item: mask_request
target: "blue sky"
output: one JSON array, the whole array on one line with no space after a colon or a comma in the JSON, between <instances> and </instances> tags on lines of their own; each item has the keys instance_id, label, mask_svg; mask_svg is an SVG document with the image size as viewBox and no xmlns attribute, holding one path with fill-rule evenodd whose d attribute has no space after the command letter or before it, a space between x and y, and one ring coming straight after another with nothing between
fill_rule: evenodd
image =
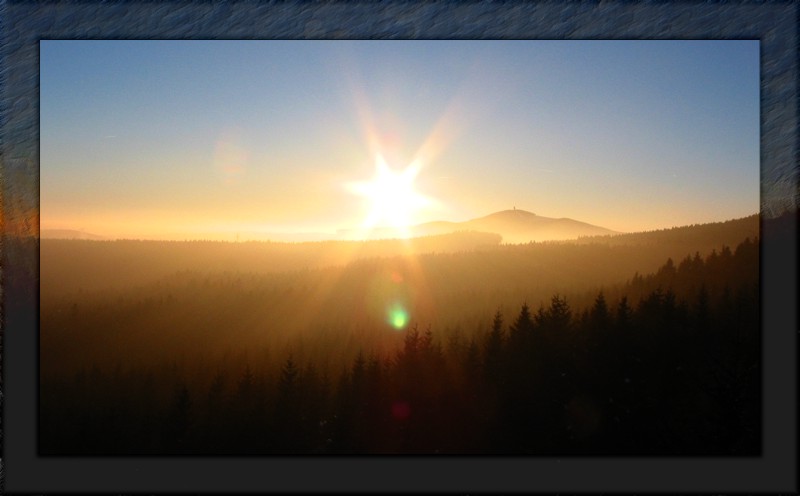
<instances>
[{"instance_id":1,"label":"blue sky","mask_svg":"<svg viewBox=\"0 0 800 496\"><path fill-rule=\"evenodd\" d=\"M41 41L41 228L81 229L111 236L176 238L250 231L329 231L357 226L371 207L345 187L349 182L370 180L379 153L391 168L402 169L417 158L420 168L413 187L435 202L413 213L413 221L464 220L515 206L547 217L568 217L622 231L636 231L737 218L759 211L759 44L751 41Z\"/></svg>"}]
</instances>

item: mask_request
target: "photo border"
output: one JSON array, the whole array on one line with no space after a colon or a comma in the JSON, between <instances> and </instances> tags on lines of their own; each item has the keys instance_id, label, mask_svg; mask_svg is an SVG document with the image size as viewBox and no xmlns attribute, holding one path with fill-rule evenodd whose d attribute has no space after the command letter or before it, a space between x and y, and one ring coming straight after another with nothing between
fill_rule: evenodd
<instances>
[{"instance_id":1,"label":"photo border","mask_svg":"<svg viewBox=\"0 0 800 496\"><path fill-rule=\"evenodd\" d=\"M2 57L0 61L0 130L3 231L2 246L2 393L13 398L2 405L4 489L10 492L116 492L359 491L542 492L797 492L797 324L794 306L797 300L797 148L798 4L794 2L514 2L444 1L380 3L374 2L224 2L190 1L149 2L135 1L1 2L0 11ZM764 340L764 379L763 456L751 458L633 458L377 457L234 458L230 457L77 458L36 456L36 422L38 362L39 96L39 39L306 39L760 39L761 52L761 212L764 218L776 218L789 211L793 220L774 230L762 229L762 305Z\"/></svg>"}]
</instances>

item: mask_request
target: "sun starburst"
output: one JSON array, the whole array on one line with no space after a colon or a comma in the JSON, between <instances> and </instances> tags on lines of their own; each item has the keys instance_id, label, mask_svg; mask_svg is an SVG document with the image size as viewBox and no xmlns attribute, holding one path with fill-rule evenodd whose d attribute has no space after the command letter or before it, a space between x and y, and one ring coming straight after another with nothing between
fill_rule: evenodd
<instances>
[{"instance_id":1,"label":"sun starburst","mask_svg":"<svg viewBox=\"0 0 800 496\"><path fill-rule=\"evenodd\" d=\"M363 229L381 228L388 227L396 230L403 235L408 235L408 229L416 220L415 216L418 211L432 203L431 199L421 194L414 189L414 182L420 170L420 165L418 161L414 161L404 169L397 171L389 167L382 156L378 155L376 159L376 173L369 181L349 183L347 186L349 191L365 198L370 202L369 212L362 225Z\"/></svg>"}]
</instances>

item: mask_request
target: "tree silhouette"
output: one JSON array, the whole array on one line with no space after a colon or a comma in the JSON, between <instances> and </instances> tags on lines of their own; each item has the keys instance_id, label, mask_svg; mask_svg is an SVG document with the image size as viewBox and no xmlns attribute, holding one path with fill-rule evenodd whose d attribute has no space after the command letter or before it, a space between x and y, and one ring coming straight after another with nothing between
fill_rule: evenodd
<instances>
[{"instance_id":1,"label":"tree silhouette","mask_svg":"<svg viewBox=\"0 0 800 496\"><path fill-rule=\"evenodd\" d=\"M193 419L192 412L192 403L188 389L185 385L179 385L175 391L173 401L164 423L164 435L165 449L171 452L182 453L186 448L185 441Z\"/></svg>"},{"instance_id":2,"label":"tree silhouette","mask_svg":"<svg viewBox=\"0 0 800 496\"><path fill-rule=\"evenodd\" d=\"M496 384L500 381L504 357L504 336L502 327L503 321L501 312L498 310L495 314L492 324L492 328L487 336L484 348L484 353L485 361L484 368L487 379L492 383ZM525 318L523 315L522 320L518 320L518 325L525 326Z\"/></svg>"}]
</instances>

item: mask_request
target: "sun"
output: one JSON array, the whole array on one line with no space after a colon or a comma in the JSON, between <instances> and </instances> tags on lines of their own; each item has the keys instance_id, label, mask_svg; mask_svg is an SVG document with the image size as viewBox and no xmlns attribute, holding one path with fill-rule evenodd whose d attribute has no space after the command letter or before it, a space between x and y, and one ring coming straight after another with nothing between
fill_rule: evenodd
<instances>
[{"instance_id":1,"label":"sun","mask_svg":"<svg viewBox=\"0 0 800 496\"><path fill-rule=\"evenodd\" d=\"M376 159L376 173L370 181L350 183L346 186L351 192L367 199L370 203L370 210L362 225L365 230L377 227L387 227L396 229L402 234L408 234L408 229L416 220L415 215L421 209L431 204L431 200L414 190L414 182L420 170L419 162L415 161L402 170L396 171L391 169L386 163L382 156L378 155Z\"/></svg>"}]
</instances>

